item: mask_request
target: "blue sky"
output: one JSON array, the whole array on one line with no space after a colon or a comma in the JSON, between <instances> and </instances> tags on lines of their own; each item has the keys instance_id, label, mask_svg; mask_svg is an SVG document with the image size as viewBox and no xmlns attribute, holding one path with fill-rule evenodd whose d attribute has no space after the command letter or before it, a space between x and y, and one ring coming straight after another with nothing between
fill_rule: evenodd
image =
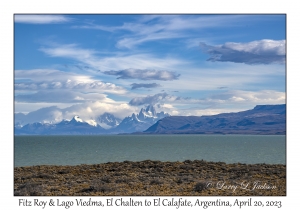
<instances>
[{"instance_id":1,"label":"blue sky","mask_svg":"<svg viewBox=\"0 0 300 210\"><path fill-rule=\"evenodd\" d=\"M151 103L160 111L165 111L172 115L209 115L224 112L232 112L250 109L259 104L285 104L286 50L286 15L280 15L15 15L14 34L14 73L15 113L29 113L42 108L49 121L59 121L77 115L86 120L92 119L105 112L109 112L121 118L128 116Z\"/></svg>"}]
</instances>

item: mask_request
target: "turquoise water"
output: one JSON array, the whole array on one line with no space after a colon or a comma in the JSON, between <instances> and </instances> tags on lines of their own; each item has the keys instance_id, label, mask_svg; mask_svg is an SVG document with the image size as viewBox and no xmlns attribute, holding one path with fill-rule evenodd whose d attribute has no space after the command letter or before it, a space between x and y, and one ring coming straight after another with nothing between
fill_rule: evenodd
<instances>
[{"instance_id":1,"label":"turquoise water","mask_svg":"<svg viewBox=\"0 0 300 210\"><path fill-rule=\"evenodd\" d=\"M148 159L152 160L169 161L179 161L201 159L208 161L220 161L228 163L253 163L286 164L286 136L270 135L109 135L107 136L15 136L14 141L14 161L15 167L21 166L44 165L67 165L92 164L110 162L118 162L127 160L132 161L139 161Z\"/></svg>"}]
</instances>

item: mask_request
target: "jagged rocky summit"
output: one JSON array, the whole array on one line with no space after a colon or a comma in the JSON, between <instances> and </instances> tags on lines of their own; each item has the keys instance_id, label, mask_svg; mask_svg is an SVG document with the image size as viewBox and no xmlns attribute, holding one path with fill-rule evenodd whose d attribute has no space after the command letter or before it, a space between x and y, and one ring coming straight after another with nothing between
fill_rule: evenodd
<instances>
[{"instance_id":1,"label":"jagged rocky summit","mask_svg":"<svg viewBox=\"0 0 300 210\"><path fill-rule=\"evenodd\" d=\"M146 109L142 108L138 114L133 113L131 116L124 118L124 119L116 128L111 130L111 132L116 133L129 133L143 131L145 130L155 123L159 120L165 117L170 116L169 114L164 112L156 113L155 109L152 105L148 105Z\"/></svg>"}]
</instances>

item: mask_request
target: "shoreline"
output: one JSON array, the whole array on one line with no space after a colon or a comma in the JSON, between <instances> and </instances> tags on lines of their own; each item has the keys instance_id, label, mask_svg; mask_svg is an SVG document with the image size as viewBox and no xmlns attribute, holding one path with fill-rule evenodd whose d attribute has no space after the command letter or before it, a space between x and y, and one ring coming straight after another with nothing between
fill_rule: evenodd
<instances>
[{"instance_id":1,"label":"shoreline","mask_svg":"<svg viewBox=\"0 0 300 210\"><path fill-rule=\"evenodd\" d=\"M14 167L14 195L17 196L122 196L286 196L286 165L282 164L245 164L239 163L227 164L223 162L212 162L201 160L188 160L181 162L164 162L158 161L147 160L143 161L134 161L112 162L98 164L67 166L43 165L19 167Z\"/></svg>"}]
</instances>

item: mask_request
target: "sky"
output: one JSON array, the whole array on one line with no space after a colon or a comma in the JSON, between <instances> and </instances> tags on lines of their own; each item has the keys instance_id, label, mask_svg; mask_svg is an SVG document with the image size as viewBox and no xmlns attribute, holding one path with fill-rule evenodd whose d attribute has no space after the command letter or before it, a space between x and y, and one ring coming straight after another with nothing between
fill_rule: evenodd
<instances>
[{"instance_id":1,"label":"sky","mask_svg":"<svg viewBox=\"0 0 300 210\"><path fill-rule=\"evenodd\" d=\"M77 114L84 120L92 119L106 112L113 113L116 117L123 118L137 112L143 107L153 104L157 111L164 111L172 115L197 116L241 111L253 108L257 105L270 104L285 104L286 94L286 15L236 15L183 15L132 15L122 14L106 15L14 15L14 113L42 113L50 122L58 122L64 119L70 119Z\"/></svg>"}]
</instances>

